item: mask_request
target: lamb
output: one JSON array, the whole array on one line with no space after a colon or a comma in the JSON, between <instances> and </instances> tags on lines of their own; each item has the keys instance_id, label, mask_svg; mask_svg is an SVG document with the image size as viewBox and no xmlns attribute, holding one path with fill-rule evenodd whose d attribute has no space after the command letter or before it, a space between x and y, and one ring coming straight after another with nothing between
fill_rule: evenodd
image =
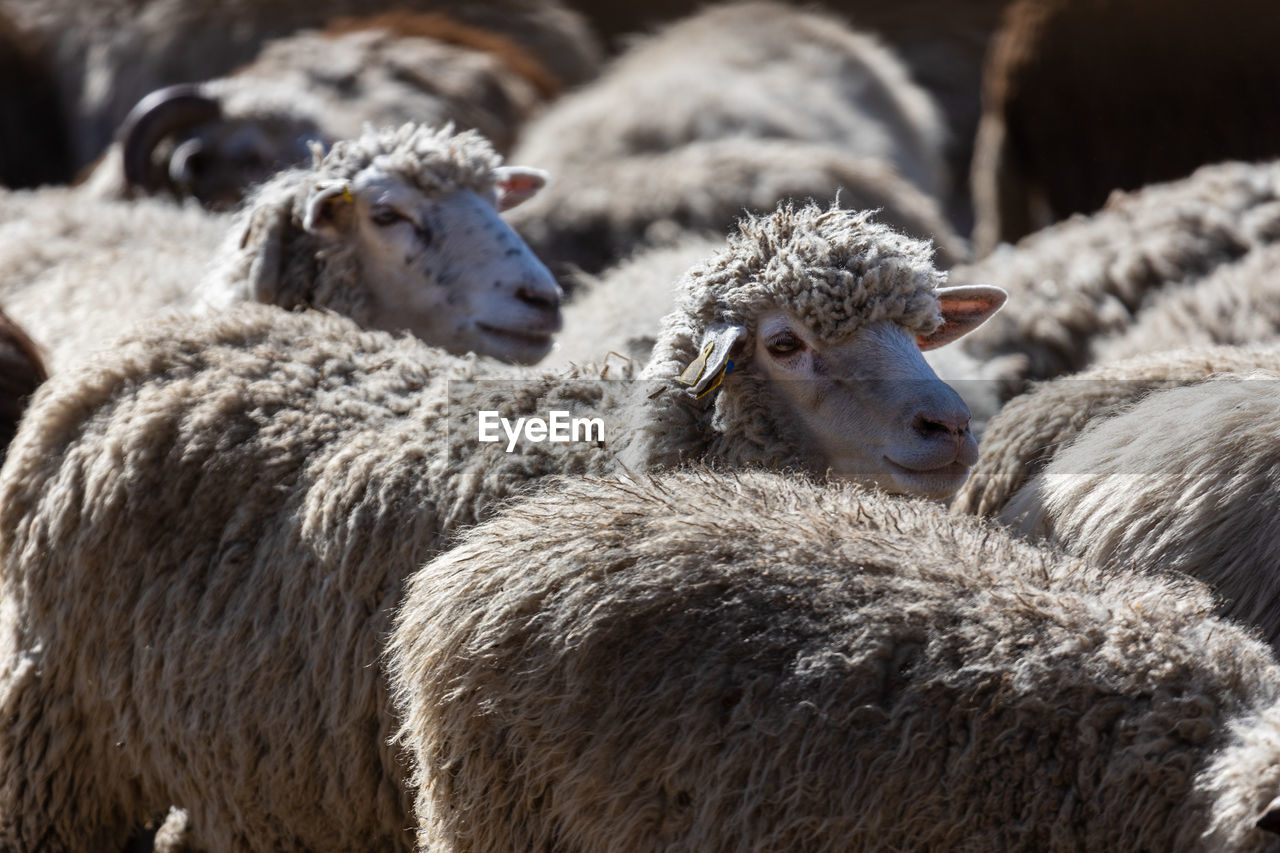
<instances>
[{"instance_id":1,"label":"lamb","mask_svg":"<svg viewBox=\"0 0 1280 853\"><path fill-rule=\"evenodd\" d=\"M225 313L153 321L81 369L54 375L34 399L0 477L0 589L0 703L0 848L113 848L171 803L187 809L193 842L205 849L409 849L409 808L378 656L407 575L501 503L551 475L663 468L694 460L734 467L787 467L934 497L954 491L976 453L958 397L926 372L919 351L962 334L998 307L1002 294L990 288L941 289L926 246L855 213L810 207L745 221L726 247L690 271L641 383L590 381L451 356L406 337L361 330L345 317L246 304ZM480 440L475 421L487 409L509 418L558 410L607 416L609 433L574 443L525 442L520 454Z\"/></svg>"},{"instance_id":2,"label":"lamb","mask_svg":"<svg viewBox=\"0 0 1280 853\"><path fill-rule=\"evenodd\" d=\"M1013 306L965 342L962 349L975 363L999 365L988 377L998 382L1004 399L1023 391L1027 380L1046 379L1083 369L1089 361L1091 341L1127 328L1144 300L1164 285L1205 275L1280 237L1280 163L1257 164L1231 163L1202 168L1188 179L1114 195L1103 210L1089 217L1075 217L1002 249L977 262L952 269L949 279L954 283L984 282L1000 286L1014 295Z\"/></svg>"},{"instance_id":3,"label":"lamb","mask_svg":"<svg viewBox=\"0 0 1280 853\"><path fill-rule=\"evenodd\" d=\"M1117 362L1102 363L1080 373L1043 384L1007 403L984 431L981 457L972 475L955 496L952 507L957 513L970 513L988 517L1001 515L1015 494L1047 464L1053 454L1076 438L1092 421L1111 415L1153 391L1197 382L1218 374L1238 374L1280 367L1280 350L1267 346L1242 347L1212 346L1151 353Z\"/></svg>"},{"instance_id":4,"label":"lamb","mask_svg":"<svg viewBox=\"0 0 1280 853\"><path fill-rule=\"evenodd\" d=\"M59 95L70 116L73 168L83 168L102 153L133 106L148 93L174 84L217 78L252 60L266 42L305 28L321 27L337 16L392 11L443 13L463 25L492 32L526 49L567 88L594 77L601 60L600 45L582 17L555 0L496 0L479 4L462 0L361 0L225 0L221 2L192 2L188 0L103 0L89 4L79 0L7 0L6 9L21 28L50 42L50 64L55 70Z\"/></svg>"},{"instance_id":5,"label":"lamb","mask_svg":"<svg viewBox=\"0 0 1280 853\"><path fill-rule=\"evenodd\" d=\"M196 198L205 206L228 210L238 204L245 190L281 169L309 161L309 144L359 136L364 126L400 126L409 120L438 127L451 122L461 129L476 129L501 152L509 151L519 126L560 88L558 80L532 54L509 39L487 30L467 26L439 13L419 14L395 13L340 20L321 31L304 31L268 43L254 61L225 77L198 84L178 84L147 95L126 118L118 141L85 182L99 198L161 193Z\"/></svg>"},{"instance_id":6,"label":"lamb","mask_svg":"<svg viewBox=\"0 0 1280 853\"><path fill-rule=\"evenodd\" d=\"M596 273L646 247L663 246L687 236L712 235L720 238L744 212L767 213L786 200L836 201L850 209L876 208L886 222L911 235L936 242L938 263L947 268L967 256L967 245L953 233L934 202L898 176L880 159L849 155L838 146L782 140L729 138L694 142L666 152L623 157L597 164L560 165L570 171L557 177L538 199L509 217L513 226L550 267ZM571 294L574 276L561 276Z\"/></svg>"},{"instance_id":7,"label":"lamb","mask_svg":"<svg viewBox=\"0 0 1280 853\"><path fill-rule=\"evenodd\" d=\"M1088 560L1142 571L1165 565L1213 585L1225 615L1257 625L1273 648L1280 649L1280 573L1276 569L1280 538L1275 519L1280 505L1279 460L1275 448L1280 350L1271 351L1271 368L1156 392L1108 418L1095 418L1080 435L1056 451L1043 470L1013 495L1000 518L1022 534L1041 537Z\"/></svg>"},{"instance_id":8,"label":"lamb","mask_svg":"<svg viewBox=\"0 0 1280 853\"><path fill-rule=\"evenodd\" d=\"M1226 160L1258 161L1280 157L1280 126L1273 106L1280 97L1280 65L1273 47L1280 36L1280 22L1266 3L1250 0L1208 4L1195 0L1084 0L1022 0L1011 5L990 49L983 79L983 113L975 146L972 184L977 212L974 247L980 257L1001 241L1011 242L1058 219L1099 209L1113 191L1186 177L1201 165Z\"/></svg>"},{"instance_id":9,"label":"lamb","mask_svg":"<svg viewBox=\"0 0 1280 853\"><path fill-rule=\"evenodd\" d=\"M553 216L569 221L602 217L597 211L608 192L615 164L640 161L647 191L680 191L656 167L665 161L649 159L695 143L728 140L784 140L839 148L842 155L880 160L934 201L946 193L942 120L927 94L913 84L903 66L873 38L853 31L832 17L767 1L712 7L638 43L614 61L597 81L563 98L527 126L514 154L517 158L550 170L565 189L557 198L537 202L512 220L538 250L538 239L523 230ZM650 208L643 193L608 199L614 208L625 210L632 202ZM713 181L697 181L698 191L722 197L727 189ZM560 211L564 205L584 203L584 214ZM569 256L567 260L596 272L605 264L590 266ZM827 197L836 187L827 182L822 193ZM945 219L934 213L946 234Z\"/></svg>"},{"instance_id":10,"label":"lamb","mask_svg":"<svg viewBox=\"0 0 1280 853\"><path fill-rule=\"evenodd\" d=\"M1114 361L1161 349L1218 344L1275 343L1280 332L1280 246L1269 245L1250 252L1236 263L1220 266L1210 275L1163 287L1144 302L1131 325L1123 331L1094 342L1094 359L1100 361Z\"/></svg>"},{"instance_id":11,"label":"lamb","mask_svg":"<svg viewBox=\"0 0 1280 853\"><path fill-rule=\"evenodd\" d=\"M1177 575L1111 572L1020 542L975 519L950 518L936 505L762 472L723 476L695 470L621 481L578 479L518 503L411 576L387 654L403 744L412 756L420 850L514 850L1005 851L1156 850L1251 853L1280 850L1280 666L1253 633L1215 615L1205 586Z\"/></svg>"},{"instance_id":12,"label":"lamb","mask_svg":"<svg viewBox=\"0 0 1280 853\"><path fill-rule=\"evenodd\" d=\"M169 310L222 310L238 301L255 300L290 308L315 307L338 311L371 328L408 329L430 343L458 352L474 351L510 361L535 362L551 349L551 336L560 326L558 285L494 209L511 207L535 193L546 177L540 171L506 166L478 135L407 126L338 143L309 168L283 172L261 187L236 220L149 200L118 202L87 200L67 188L0 196L0 297L18 320L49 348L53 371L83 358L133 322Z\"/></svg>"}]
</instances>

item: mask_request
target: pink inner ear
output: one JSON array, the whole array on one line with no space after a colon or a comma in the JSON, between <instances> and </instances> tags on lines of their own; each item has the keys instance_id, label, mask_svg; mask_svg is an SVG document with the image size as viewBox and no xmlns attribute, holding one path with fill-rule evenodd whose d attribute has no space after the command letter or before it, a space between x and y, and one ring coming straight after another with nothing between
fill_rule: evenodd
<instances>
[{"instance_id":1,"label":"pink inner ear","mask_svg":"<svg viewBox=\"0 0 1280 853\"><path fill-rule=\"evenodd\" d=\"M943 323L931 335L916 335L917 346L923 351L933 349L944 345L962 336L968 330L968 326L963 324L944 319Z\"/></svg>"},{"instance_id":2,"label":"pink inner ear","mask_svg":"<svg viewBox=\"0 0 1280 853\"><path fill-rule=\"evenodd\" d=\"M543 175L531 172L507 172L497 181L498 207L500 211L508 210L526 201L538 192L546 184Z\"/></svg>"},{"instance_id":3,"label":"pink inner ear","mask_svg":"<svg viewBox=\"0 0 1280 853\"><path fill-rule=\"evenodd\" d=\"M933 349L954 341L980 326L1005 303L1005 293L999 289L978 286L971 288L957 288L939 294L939 308L943 321L939 328L929 335L917 335L917 343L921 350Z\"/></svg>"},{"instance_id":4,"label":"pink inner ear","mask_svg":"<svg viewBox=\"0 0 1280 853\"><path fill-rule=\"evenodd\" d=\"M946 320L958 320L980 316L985 316L992 311L992 300L979 298L959 298L953 297L940 300L940 310Z\"/></svg>"}]
</instances>

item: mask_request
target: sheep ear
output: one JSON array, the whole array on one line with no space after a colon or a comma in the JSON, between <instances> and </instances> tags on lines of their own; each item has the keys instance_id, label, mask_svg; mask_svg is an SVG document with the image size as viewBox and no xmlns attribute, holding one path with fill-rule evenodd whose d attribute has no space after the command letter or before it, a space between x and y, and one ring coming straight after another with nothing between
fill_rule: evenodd
<instances>
[{"instance_id":1,"label":"sheep ear","mask_svg":"<svg viewBox=\"0 0 1280 853\"><path fill-rule=\"evenodd\" d=\"M254 299L260 303L275 304L279 303L279 290L281 281L284 246L288 232L295 228L286 205L268 205L255 210L250 216L248 224L241 238L240 250L251 255L248 276L248 282Z\"/></svg>"},{"instance_id":2,"label":"sheep ear","mask_svg":"<svg viewBox=\"0 0 1280 853\"><path fill-rule=\"evenodd\" d=\"M515 207L537 194L547 183L550 177L548 173L542 170L525 167L510 166L496 168L496 203L499 211L505 211Z\"/></svg>"},{"instance_id":3,"label":"sheep ear","mask_svg":"<svg viewBox=\"0 0 1280 853\"><path fill-rule=\"evenodd\" d=\"M306 200L302 227L309 233L336 232L342 223L345 213L351 209L354 201L349 184L343 180L319 182L312 190Z\"/></svg>"},{"instance_id":4,"label":"sheep ear","mask_svg":"<svg viewBox=\"0 0 1280 853\"><path fill-rule=\"evenodd\" d=\"M1007 292L997 287L982 285L941 288L936 293L943 322L931 335L917 335L917 342L921 350L933 349L955 341L981 326L1003 306L1007 298Z\"/></svg>"},{"instance_id":5,"label":"sheep ear","mask_svg":"<svg viewBox=\"0 0 1280 853\"><path fill-rule=\"evenodd\" d=\"M687 386L690 394L697 398L701 398L720 386L725 375L732 371L733 363L730 359L747 335L746 328L738 324L716 323L708 327L701 340L696 358L675 378L677 382Z\"/></svg>"},{"instance_id":6,"label":"sheep ear","mask_svg":"<svg viewBox=\"0 0 1280 853\"><path fill-rule=\"evenodd\" d=\"M1276 835L1280 835L1280 797L1273 799L1264 811L1257 819L1255 823L1256 828Z\"/></svg>"}]
</instances>

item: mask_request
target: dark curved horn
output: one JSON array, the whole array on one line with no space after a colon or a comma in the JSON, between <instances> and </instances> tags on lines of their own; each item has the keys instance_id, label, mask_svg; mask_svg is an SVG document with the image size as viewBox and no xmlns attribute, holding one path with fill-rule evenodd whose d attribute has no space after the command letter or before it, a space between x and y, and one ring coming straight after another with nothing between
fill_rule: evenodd
<instances>
[{"instance_id":1,"label":"dark curved horn","mask_svg":"<svg viewBox=\"0 0 1280 853\"><path fill-rule=\"evenodd\" d=\"M168 177L171 183L183 191L190 191L194 178L191 161L203 153L205 148L205 142L198 138L192 138L184 141L175 148L170 158L168 169Z\"/></svg>"},{"instance_id":2,"label":"dark curved horn","mask_svg":"<svg viewBox=\"0 0 1280 853\"><path fill-rule=\"evenodd\" d=\"M199 85L191 84L179 84L154 91L138 102L123 122L121 130L123 168L126 182L130 187L139 187L150 192L159 188L151 177L150 157L157 145L167 136L184 129L219 118L222 114L220 102L206 94Z\"/></svg>"}]
</instances>

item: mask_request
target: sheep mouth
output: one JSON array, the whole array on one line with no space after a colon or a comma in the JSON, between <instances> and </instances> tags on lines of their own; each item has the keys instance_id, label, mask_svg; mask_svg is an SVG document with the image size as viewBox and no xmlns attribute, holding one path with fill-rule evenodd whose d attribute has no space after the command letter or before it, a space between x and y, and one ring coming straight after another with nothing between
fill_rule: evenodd
<instances>
[{"instance_id":1,"label":"sheep mouth","mask_svg":"<svg viewBox=\"0 0 1280 853\"><path fill-rule=\"evenodd\" d=\"M552 339L552 332L545 332L532 331L525 329L508 329L491 326L478 322L477 326L483 333L491 335L531 347L550 347Z\"/></svg>"},{"instance_id":2,"label":"sheep mouth","mask_svg":"<svg viewBox=\"0 0 1280 853\"><path fill-rule=\"evenodd\" d=\"M948 497L956 492L965 483L970 471L970 466L954 458L949 462L934 466L906 465L897 462L885 456L884 461L896 484L905 492L938 499Z\"/></svg>"}]
</instances>

